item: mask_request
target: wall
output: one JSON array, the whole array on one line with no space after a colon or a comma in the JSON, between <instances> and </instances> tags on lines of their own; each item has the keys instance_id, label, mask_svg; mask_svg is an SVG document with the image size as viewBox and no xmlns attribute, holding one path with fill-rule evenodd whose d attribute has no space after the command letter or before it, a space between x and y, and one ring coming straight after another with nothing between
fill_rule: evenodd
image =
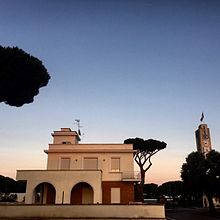
<instances>
[{"instance_id":1,"label":"wall","mask_svg":"<svg viewBox=\"0 0 220 220\"><path fill-rule=\"evenodd\" d=\"M102 190L103 194L102 198L103 204L110 204L111 202L111 188L120 188L120 203L123 204L129 204L129 202L134 202L134 186L133 182L125 182L109 181L105 181L103 182L102 183Z\"/></svg>"},{"instance_id":2,"label":"wall","mask_svg":"<svg viewBox=\"0 0 220 220\"><path fill-rule=\"evenodd\" d=\"M102 188L101 184L102 174L100 170L95 170L85 171L87 170L57 171L46 170L42 171L34 170L30 171L26 170L18 170L16 180L27 180L26 196L25 201L26 204L32 204L33 200L33 193L36 186L41 183L49 183L53 185L56 191L56 204L61 204L63 199L63 203L70 204L71 192L72 189L77 183L84 182L88 183L94 190L94 203L102 203ZM62 197L65 191L64 200Z\"/></svg>"},{"instance_id":3,"label":"wall","mask_svg":"<svg viewBox=\"0 0 220 220\"><path fill-rule=\"evenodd\" d=\"M75 206L67 205L50 205L52 206L47 205L41 206L43 205L0 205L0 218L8 219L13 218L128 218L133 219L137 218L154 219L165 219L165 215L164 206L160 205L73 205Z\"/></svg>"},{"instance_id":4,"label":"wall","mask_svg":"<svg viewBox=\"0 0 220 220\"><path fill-rule=\"evenodd\" d=\"M53 139L53 144L62 144L64 142L68 142L72 144L77 144L79 139L79 137L77 133L75 132L77 131L71 131L71 129L69 128L61 128L61 131L54 131L54 133L52 133Z\"/></svg>"},{"instance_id":5,"label":"wall","mask_svg":"<svg viewBox=\"0 0 220 220\"><path fill-rule=\"evenodd\" d=\"M56 149L57 145L54 145L49 148L52 148L48 151L48 155L47 170L60 170L60 162L62 157L66 157L70 158L70 169L83 169L83 158L89 157L98 158L98 169L102 171L103 175L102 176L102 181L121 181L123 171L124 172L134 172L133 150L129 149L121 149L118 147L128 147L122 145L104 145L98 145L94 144L90 145L83 145L59 145L60 150ZM120 158L120 172L111 172L111 158ZM114 149L102 149L99 147L106 148L112 147ZM120 149L117 150L116 146ZM96 152L97 149L100 152ZM125 150L125 152L122 151Z\"/></svg>"}]
</instances>

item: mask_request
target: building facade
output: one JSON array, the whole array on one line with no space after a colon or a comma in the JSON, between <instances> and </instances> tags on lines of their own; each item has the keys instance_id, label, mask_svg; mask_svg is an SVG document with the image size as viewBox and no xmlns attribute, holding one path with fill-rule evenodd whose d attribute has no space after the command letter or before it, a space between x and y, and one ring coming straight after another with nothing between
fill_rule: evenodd
<instances>
[{"instance_id":1,"label":"building facade","mask_svg":"<svg viewBox=\"0 0 220 220\"><path fill-rule=\"evenodd\" d=\"M206 157L206 154L210 152L212 150L211 139L210 131L207 125L208 124L200 124L198 128L195 133L196 139L197 151L205 155Z\"/></svg>"},{"instance_id":2,"label":"building facade","mask_svg":"<svg viewBox=\"0 0 220 220\"><path fill-rule=\"evenodd\" d=\"M53 138L53 143L49 144L49 148L44 151L48 156L47 161L47 170L17 170L17 180L26 180L27 182L25 201L26 204L90 204L94 203L107 204L118 203L123 204L127 204L134 201L134 184L140 180L140 176L134 170L133 154L135 153L131 144L79 144L80 138L77 132L67 128L61 128L60 132L55 130L52 134Z\"/></svg>"}]
</instances>

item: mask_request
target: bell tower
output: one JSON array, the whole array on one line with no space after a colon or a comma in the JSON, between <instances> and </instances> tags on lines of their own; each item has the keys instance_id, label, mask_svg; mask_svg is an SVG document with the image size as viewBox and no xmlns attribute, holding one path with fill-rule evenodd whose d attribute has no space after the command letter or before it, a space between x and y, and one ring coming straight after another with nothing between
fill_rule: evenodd
<instances>
[{"instance_id":1,"label":"bell tower","mask_svg":"<svg viewBox=\"0 0 220 220\"><path fill-rule=\"evenodd\" d=\"M210 131L207 125L208 124L201 123L198 128L195 132L196 139L197 151L205 155L211 151L212 149L211 142L211 138ZM204 116L202 113L202 117L200 121L202 122L204 118Z\"/></svg>"}]
</instances>

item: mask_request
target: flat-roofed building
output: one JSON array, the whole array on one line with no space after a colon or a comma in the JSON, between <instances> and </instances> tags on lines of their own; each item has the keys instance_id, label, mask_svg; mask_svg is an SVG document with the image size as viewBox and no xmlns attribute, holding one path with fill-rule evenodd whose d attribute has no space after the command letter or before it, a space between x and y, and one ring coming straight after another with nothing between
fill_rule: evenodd
<instances>
[{"instance_id":1,"label":"flat-roofed building","mask_svg":"<svg viewBox=\"0 0 220 220\"><path fill-rule=\"evenodd\" d=\"M140 175L134 171L134 164L133 155L135 152L131 144L79 144L80 138L77 132L73 131L69 128L61 128L60 132L55 130L52 134L53 138L53 143L49 144L49 148L44 151L48 156L47 161L47 170L17 170L17 180L26 180L27 184L25 200L25 204L89 204L93 203L108 204L114 203L127 204L134 201L134 183L140 181Z\"/></svg>"}]
</instances>

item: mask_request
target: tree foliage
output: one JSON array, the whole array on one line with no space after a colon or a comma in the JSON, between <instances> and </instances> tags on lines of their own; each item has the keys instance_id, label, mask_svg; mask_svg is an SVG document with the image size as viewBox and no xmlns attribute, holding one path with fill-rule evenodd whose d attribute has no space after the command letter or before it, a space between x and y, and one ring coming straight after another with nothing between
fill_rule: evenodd
<instances>
[{"instance_id":1,"label":"tree foliage","mask_svg":"<svg viewBox=\"0 0 220 220\"><path fill-rule=\"evenodd\" d=\"M149 183L151 184L144 184L143 190L144 196L144 198L149 199L158 199L159 192L158 191L158 185L154 183Z\"/></svg>"},{"instance_id":2,"label":"tree foliage","mask_svg":"<svg viewBox=\"0 0 220 220\"><path fill-rule=\"evenodd\" d=\"M216 151L212 150L207 156L206 161L207 165L206 163L207 168L208 168L206 172L207 182L207 187L206 191L209 191L210 194L219 198L220 200L220 153Z\"/></svg>"},{"instance_id":3,"label":"tree foliage","mask_svg":"<svg viewBox=\"0 0 220 220\"><path fill-rule=\"evenodd\" d=\"M203 184L205 179L207 167L205 165L205 158L203 154L196 152L191 152L186 159L186 163L182 164L181 177L184 183L184 185L187 191L193 196L197 199L197 198L201 198L203 191Z\"/></svg>"},{"instance_id":4,"label":"tree foliage","mask_svg":"<svg viewBox=\"0 0 220 220\"><path fill-rule=\"evenodd\" d=\"M0 193L24 193L26 190L26 182L22 181L15 181L14 179L0 175Z\"/></svg>"},{"instance_id":5,"label":"tree foliage","mask_svg":"<svg viewBox=\"0 0 220 220\"><path fill-rule=\"evenodd\" d=\"M183 193L183 182L181 181L168 181L170 182L166 182L159 186L158 190L160 195L167 196L174 199L175 198L176 198L180 197Z\"/></svg>"},{"instance_id":6,"label":"tree foliage","mask_svg":"<svg viewBox=\"0 0 220 220\"><path fill-rule=\"evenodd\" d=\"M34 98L39 92L39 88L43 87L47 85L50 77L46 69L40 60L28 54L21 49L17 47L4 47L0 46L0 102L3 102L11 106L15 106L19 107L26 103L30 103L33 102Z\"/></svg>"},{"instance_id":7,"label":"tree foliage","mask_svg":"<svg viewBox=\"0 0 220 220\"><path fill-rule=\"evenodd\" d=\"M125 144L133 144L133 149L136 150L136 153L134 153L134 158L140 169L141 177L141 186L140 184L141 190L140 188L141 199L143 202L143 188L145 181L145 174L146 172L152 165L151 157L157 153L161 150L165 148L166 148L167 144L165 142L157 140L151 139L145 140L141 138L129 138L124 141Z\"/></svg>"},{"instance_id":8,"label":"tree foliage","mask_svg":"<svg viewBox=\"0 0 220 220\"><path fill-rule=\"evenodd\" d=\"M125 144L133 144L133 149L137 151L136 152L134 155L134 158L136 162L140 168L141 172L141 175L145 174L146 172L152 165L151 157L157 153L161 150L165 148L166 148L167 143L156 140L150 139L146 140L139 138L129 138L124 141ZM145 181L145 176L141 176L142 180L143 185Z\"/></svg>"},{"instance_id":9,"label":"tree foliage","mask_svg":"<svg viewBox=\"0 0 220 220\"><path fill-rule=\"evenodd\" d=\"M205 193L208 198L209 202L210 211L213 211L214 209L212 198L214 196L220 197L220 153L216 151L213 150L207 154L206 157L202 154L198 152L191 152L186 159L186 163L182 164L181 177L183 181L185 190L188 194L196 200L198 200L202 198L203 193Z\"/></svg>"}]
</instances>

